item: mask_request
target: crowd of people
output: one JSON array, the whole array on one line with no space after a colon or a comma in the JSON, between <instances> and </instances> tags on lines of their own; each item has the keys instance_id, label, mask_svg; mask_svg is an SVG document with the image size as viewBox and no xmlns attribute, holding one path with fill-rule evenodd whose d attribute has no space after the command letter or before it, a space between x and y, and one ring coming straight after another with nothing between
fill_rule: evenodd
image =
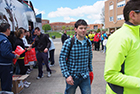
<instances>
[{"instance_id":1,"label":"crowd of people","mask_svg":"<svg viewBox=\"0 0 140 94\"><path fill-rule=\"evenodd\" d=\"M114 30L111 30L109 35L108 33L107 35L106 31L100 31L100 32L89 30L91 31L87 32L85 37L89 39L91 41L92 45L92 50L99 51L100 49L100 45L101 47L101 52L105 53L106 51L106 46L108 37L112 34L113 34ZM63 45L66 39L71 38L75 36L76 36L77 33L74 34L76 35L70 35L72 36L67 35L67 32L66 29L61 37L61 39L62 45Z\"/></svg>"},{"instance_id":2,"label":"crowd of people","mask_svg":"<svg viewBox=\"0 0 140 94\"><path fill-rule=\"evenodd\" d=\"M39 79L43 77L43 73L42 68L43 64L41 63L45 63L46 67L46 71L48 72L47 76L50 77L51 77L51 71L50 67L53 66L54 66L55 62L54 57L55 47L53 43L53 42L49 36L49 34L45 34L41 33L39 26L34 29L32 31L30 25L29 27L29 31L28 31L22 27L18 28L14 33L10 31L10 24L8 23L1 23L0 28L0 71L1 87L2 91L11 91L12 89L12 78L13 74L20 75L30 74L30 73L37 64L38 68L38 75L36 79ZM29 87L31 83L32 82L24 81L24 87ZM20 48L20 50L16 50L18 46ZM20 52L23 51L22 53Z\"/></svg>"}]
</instances>

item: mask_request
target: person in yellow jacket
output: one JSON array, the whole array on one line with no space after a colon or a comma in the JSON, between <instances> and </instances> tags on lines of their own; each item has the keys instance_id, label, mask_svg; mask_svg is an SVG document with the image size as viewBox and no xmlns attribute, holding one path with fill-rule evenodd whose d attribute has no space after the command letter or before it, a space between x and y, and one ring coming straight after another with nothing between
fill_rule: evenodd
<instances>
[{"instance_id":1,"label":"person in yellow jacket","mask_svg":"<svg viewBox=\"0 0 140 94\"><path fill-rule=\"evenodd\" d=\"M120 29L119 29L110 36L109 37L107 44L107 50L106 55L105 66L104 77L107 83L106 88L106 94L140 94L140 0L132 0L128 1L124 8L123 13L125 21L125 22Z\"/></svg>"},{"instance_id":2,"label":"person in yellow jacket","mask_svg":"<svg viewBox=\"0 0 140 94\"><path fill-rule=\"evenodd\" d=\"M94 40L93 42L95 34L92 33L92 31L90 31L90 35L89 33L88 37L92 44L92 49L94 45Z\"/></svg>"}]
</instances>

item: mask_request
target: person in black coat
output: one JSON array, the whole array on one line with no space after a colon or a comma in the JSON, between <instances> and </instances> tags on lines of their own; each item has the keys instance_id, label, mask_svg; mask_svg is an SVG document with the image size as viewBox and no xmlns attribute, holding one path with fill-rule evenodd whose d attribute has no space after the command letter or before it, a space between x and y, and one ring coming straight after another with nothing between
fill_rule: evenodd
<instances>
[{"instance_id":1,"label":"person in black coat","mask_svg":"<svg viewBox=\"0 0 140 94\"><path fill-rule=\"evenodd\" d=\"M15 50L18 45L22 47L24 50L25 48L25 46L22 39L24 35L24 30L22 29L18 29L15 33L15 34L17 38L15 42L15 47L14 48ZM26 74L27 68L25 66L24 61L25 53L27 50L31 50L31 48L26 48L26 51L22 54L20 56L18 60L17 61L19 65L20 69L20 74L22 75Z\"/></svg>"},{"instance_id":2,"label":"person in black coat","mask_svg":"<svg viewBox=\"0 0 140 94\"><path fill-rule=\"evenodd\" d=\"M61 37L62 45L63 45L66 39L68 39L66 32L67 32L66 29Z\"/></svg>"},{"instance_id":3,"label":"person in black coat","mask_svg":"<svg viewBox=\"0 0 140 94\"><path fill-rule=\"evenodd\" d=\"M46 34L42 34L39 27L36 27L34 32L36 32L34 33L38 36L35 38L35 41L33 45L32 46L32 47L36 47L38 51L37 55L38 65L38 72L39 70L38 74L39 73L37 78L35 79L39 79L43 77L42 64L43 60L46 66L46 69L48 73L48 77L52 76L51 75L51 70L49 66L48 57L48 52L51 45L51 41L50 41L48 36Z\"/></svg>"}]
</instances>

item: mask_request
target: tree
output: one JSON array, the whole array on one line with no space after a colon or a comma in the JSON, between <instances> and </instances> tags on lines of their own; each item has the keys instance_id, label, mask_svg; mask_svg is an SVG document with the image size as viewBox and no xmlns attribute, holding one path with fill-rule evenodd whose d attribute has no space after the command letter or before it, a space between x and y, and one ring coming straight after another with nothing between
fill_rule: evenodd
<instances>
[{"instance_id":1,"label":"tree","mask_svg":"<svg viewBox=\"0 0 140 94\"><path fill-rule=\"evenodd\" d=\"M72 26L69 27L70 31L71 31L75 28Z\"/></svg>"},{"instance_id":2,"label":"tree","mask_svg":"<svg viewBox=\"0 0 140 94\"><path fill-rule=\"evenodd\" d=\"M62 27L63 32L66 28L66 26L62 26Z\"/></svg>"},{"instance_id":3,"label":"tree","mask_svg":"<svg viewBox=\"0 0 140 94\"><path fill-rule=\"evenodd\" d=\"M49 30L51 30L51 26L48 24L46 24L42 26L42 29L46 32Z\"/></svg>"},{"instance_id":4,"label":"tree","mask_svg":"<svg viewBox=\"0 0 140 94\"><path fill-rule=\"evenodd\" d=\"M97 33L101 31L99 28L97 31Z\"/></svg>"},{"instance_id":5,"label":"tree","mask_svg":"<svg viewBox=\"0 0 140 94\"><path fill-rule=\"evenodd\" d=\"M105 24L105 7L102 8L102 13L100 14L102 23Z\"/></svg>"},{"instance_id":6,"label":"tree","mask_svg":"<svg viewBox=\"0 0 140 94\"><path fill-rule=\"evenodd\" d=\"M70 30L70 28L68 27L66 27L66 30Z\"/></svg>"}]
</instances>

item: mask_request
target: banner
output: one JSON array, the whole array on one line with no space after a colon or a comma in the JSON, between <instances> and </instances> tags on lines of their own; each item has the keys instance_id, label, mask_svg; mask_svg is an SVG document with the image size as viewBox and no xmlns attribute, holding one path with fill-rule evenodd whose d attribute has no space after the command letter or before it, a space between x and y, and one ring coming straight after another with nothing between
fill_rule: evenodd
<instances>
[{"instance_id":1,"label":"banner","mask_svg":"<svg viewBox=\"0 0 140 94\"><path fill-rule=\"evenodd\" d=\"M16 48L15 52L14 50L15 54L16 54L20 55L26 51L22 48L22 47L18 45ZM14 58L13 61L14 64L16 64L17 59Z\"/></svg>"}]
</instances>

